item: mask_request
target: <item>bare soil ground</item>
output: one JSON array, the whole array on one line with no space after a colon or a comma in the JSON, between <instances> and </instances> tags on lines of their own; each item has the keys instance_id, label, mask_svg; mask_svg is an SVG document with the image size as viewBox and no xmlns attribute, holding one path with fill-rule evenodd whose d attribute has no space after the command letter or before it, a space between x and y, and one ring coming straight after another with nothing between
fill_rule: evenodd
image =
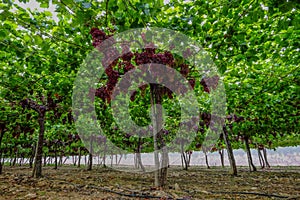
<instances>
[{"instance_id":1,"label":"bare soil ground","mask_svg":"<svg viewBox=\"0 0 300 200\"><path fill-rule=\"evenodd\" d=\"M55 171L52 167L44 167L43 171L44 177L40 179L31 178L31 170L27 167L9 167L5 166L0 177L0 199L25 199L60 199L74 199L72 200L95 199L300 199L300 167L274 167L270 169L250 173L247 168L243 167L239 168L239 175L235 178L228 173L229 169L219 167L208 169L201 167L191 167L187 172L180 167L170 166L168 174L168 183L165 189L161 189L153 187L154 180L153 173L146 173L140 174L118 171L108 168L96 168L91 171L70 166L64 166Z\"/></svg>"}]
</instances>

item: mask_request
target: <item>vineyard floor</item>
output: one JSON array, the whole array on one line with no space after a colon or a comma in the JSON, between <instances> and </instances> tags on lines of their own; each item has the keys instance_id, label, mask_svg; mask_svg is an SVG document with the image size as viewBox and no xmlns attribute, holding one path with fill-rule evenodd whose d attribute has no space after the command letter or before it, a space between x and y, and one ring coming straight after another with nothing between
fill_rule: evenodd
<instances>
[{"instance_id":1,"label":"vineyard floor","mask_svg":"<svg viewBox=\"0 0 300 200\"><path fill-rule=\"evenodd\" d=\"M178 166L171 166L168 175L168 182L167 187L163 190L153 187L154 180L153 173L140 174L117 171L107 168L96 168L91 171L70 166L64 166L56 170L48 166L43 168L44 177L40 179L30 178L31 170L27 167L11 167L5 166L2 175L0 175L0 199L57 199L72 199L76 200L91 199L300 199L300 167L273 167L267 170L261 170L249 173L247 167L240 167L238 177L232 177L228 172L228 168L215 167L208 169L201 167L192 167L187 171L183 170Z\"/></svg>"}]
</instances>

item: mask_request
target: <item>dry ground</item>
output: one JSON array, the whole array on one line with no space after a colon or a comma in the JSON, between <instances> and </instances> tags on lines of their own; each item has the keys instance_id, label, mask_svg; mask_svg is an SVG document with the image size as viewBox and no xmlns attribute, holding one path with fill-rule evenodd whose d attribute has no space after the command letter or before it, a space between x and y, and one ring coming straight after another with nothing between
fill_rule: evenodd
<instances>
[{"instance_id":1,"label":"dry ground","mask_svg":"<svg viewBox=\"0 0 300 200\"><path fill-rule=\"evenodd\" d=\"M168 184L166 188L162 190L153 187L153 173L140 174L117 171L107 168L96 168L92 171L88 171L70 166L65 166L55 170L51 167L44 167L44 177L40 179L30 178L31 170L27 167L8 167L6 166L0 176L0 199L54 199L71 199L75 200L92 199L300 199L300 167L274 167L269 170L260 170L257 172L248 172L248 169L243 167L239 168L239 177L232 177L228 172L228 168L223 169L219 167L208 169L201 167L192 167L187 171L183 170L179 167L172 166L168 173Z\"/></svg>"}]
</instances>

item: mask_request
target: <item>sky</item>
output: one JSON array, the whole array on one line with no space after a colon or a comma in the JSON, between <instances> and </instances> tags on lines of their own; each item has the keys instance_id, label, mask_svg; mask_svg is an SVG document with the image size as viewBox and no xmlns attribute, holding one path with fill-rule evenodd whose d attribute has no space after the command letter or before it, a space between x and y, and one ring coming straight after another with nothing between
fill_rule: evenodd
<instances>
[{"instance_id":1,"label":"sky","mask_svg":"<svg viewBox=\"0 0 300 200\"><path fill-rule=\"evenodd\" d=\"M29 0L29 2L28 3L24 3L20 2L17 0L15 0L15 4L16 3L20 6L25 9L29 8L29 9L33 10L38 9L36 10L42 11L46 10L52 12L53 18L56 21L58 21L57 14L55 11L55 7L56 6L52 5L51 0L49 2L49 8L40 8L40 4L35 0Z\"/></svg>"}]
</instances>

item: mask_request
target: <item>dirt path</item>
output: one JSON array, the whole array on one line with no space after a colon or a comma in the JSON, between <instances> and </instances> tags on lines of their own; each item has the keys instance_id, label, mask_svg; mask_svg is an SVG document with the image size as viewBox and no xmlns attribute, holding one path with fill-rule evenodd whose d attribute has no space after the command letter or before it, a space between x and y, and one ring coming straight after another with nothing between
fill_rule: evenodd
<instances>
[{"instance_id":1,"label":"dirt path","mask_svg":"<svg viewBox=\"0 0 300 200\"><path fill-rule=\"evenodd\" d=\"M163 191L153 187L153 173L140 174L136 174L117 171L106 168L101 168L88 171L69 166L65 166L55 170L51 167L44 167L44 178L39 179L31 178L31 169L24 167L5 167L4 172L0 177L0 199L72 199L76 200L91 199L296 199L300 199L300 167L289 167L273 168L267 171L261 171L249 173L246 168L239 168L239 177L233 177L228 174L228 169L217 168L207 169L200 167L192 167L187 172L178 167L171 167L168 176L168 186Z\"/></svg>"}]
</instances>

